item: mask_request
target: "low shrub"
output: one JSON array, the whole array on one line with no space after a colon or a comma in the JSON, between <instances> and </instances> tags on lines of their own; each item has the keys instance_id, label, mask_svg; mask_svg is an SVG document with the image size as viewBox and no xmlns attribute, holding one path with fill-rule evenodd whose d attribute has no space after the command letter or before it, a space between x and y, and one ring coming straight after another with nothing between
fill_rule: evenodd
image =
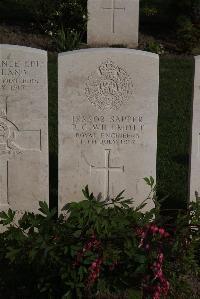
<instances>
[{"instance_id":1,"label":"low shrub","mask_svg":"<svg viewBox=\"0 0 200 299\"><path fill-rule=\"evenodd\" d=\"M29 24L34 21L34 17L32 12L30 8L30 6L33 1L31 0L2 0L4 1L0 1L0 23L5 22L5 23L14 24Z\"/></svg>"},{"instance_id":2,"label":"low shrub","mask_svg":"<svg viewBox=\"0 0 200 299\"><path fill-rule=\"evenodd\" d=\"M180 287L184 281L183 295L190 291L190 295L194 293L187 276L193 275L198 279L199 271L196 252L199 242L199 231L195 228L199 227L200 215L200 201L190 204L188 211L179 215L176 222L168 217L161 216L160 205L156 200L154 182L152 178L145 178L151 189L150 196L138 207L134 208L132 199L124 199L122 191L116 198L104 201L96 198L89 191L87 186L83 191L86 200L66 204L63 210L63 214L57 217L54 209L50 211L46 203L40 202L39 214L26 213L17 221L15 211L0 212L1 225L5 226L5 231L0 234L0 298L38 298L66 299L85 298L139 298L148 299L171 298L186 298L180 296ZM155 208L147 212L142 211L149 199L154 200Z\"/></svg>"},{"instance_id":3,"label":"low shrub","mask_svg":"<svg viewBox=\"0 0 200 299\"><path fill-rule=\"evenodd\" d=\"M0 22L23 25L26 24L26 29L38 31L50 36L55 44L58 51L62 51L74 49L78 47L81 40L86 42L87 13L87 0L78 0L74 1L70 0L56 0L58 1L50 0L8 0L6 1L0 2Z\"/></svg>"},{"instance_id":4,"label":"low shrub","mask_svg":"<svg viewBox=\"0 0 200 299\"><path fill-rule=\"evenodd\" d=\"M62 28L55 34L54 35L54 42L56 46L58 52L70 51L72 50L79 49L81 44L81 34L77 32L68 30L65 31L64 28Z\"/></svg>"},{"instance_id":5,"label":"low shrub","mask_svg":"<svg viewBox=\"0 0 200 299\"><path fill-rule=\"evenodd\" d=\"M77 32L83 36L86 32L87 22L87 0L78 0L74 1L70 0L57 0L59 1L49 0L44 1L42 0L35 0L31 2L31 6L35 20L39 28L45 33L51 36L56 37L60 30L64 30L65 33L70 32Z\"/></svg>"},{"instance_id":6,"label":"low shrub","mask_svg":"<svg viewBox=\"0 0 200 299\"><path fill-rule=\"evenodd\" d=\"M177 35L178 45L180 49L184 52L188 52L190 53L193 49L198 44L200 36L200 28L199 28L192 23L191 19L185 16L180 16L177 20L177 25L178 23L177 30Z\"/></svg>"},{"instance_id":7,"label":"low shrub","mask_svg":"<svg viewBox=\"0 0 200 299\"><path fill-rule=\"evenodd\" d=\"M147 42L144 49L146 51L154 53L161 55L163 55L165 52L163 45L154 40Z\"/></svg>"}]
</instances>

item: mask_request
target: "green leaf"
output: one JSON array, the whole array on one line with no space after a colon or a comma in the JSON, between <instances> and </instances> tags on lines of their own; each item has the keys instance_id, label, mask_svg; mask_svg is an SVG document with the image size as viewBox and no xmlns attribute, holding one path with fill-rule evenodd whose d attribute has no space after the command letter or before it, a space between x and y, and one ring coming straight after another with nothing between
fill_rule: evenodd
<instances>
[{"instance_id":1,"label":"green leaf","mask_svg":"<svg viewBox=\"0 0 200 299\"><path fill-rule=\"evenodd\" d=\"M78 231L75 231L73 235L75 238L79 238L82 232L81 230L76 230Z\"/></svg>"},{"instance_id":2,"label":"green leaf","mask_svg":"<svg viewBox=\"0 0 200 299\"><path fill-rule=\"evenodd\" d=\"M2 223L4 227L5 226L11 224L13 222L16 212L11 210L10 208L7 213L4 211L3 210L0 214L0 218L2 219L0 222L1 225Z\"/></svg>"},{"instance_id":3,"label":"green leaf","mask_svg":"<svg viewBox=\"0 0 200 299\"><path fill-rule=\"evenodd\" d=\"M150 186L151 185L150 180L149 178L145 177L144 180L147 184L148 185Z\"/></svg>"},{"instance_id":4,"label":"green leaf","mask_svg":"<svg viewBox=\"0 0 200 299\"><path fill-rule=\"evenodd\" d=\"M144 264L146 261L146 256L142 255L135 255L135 261L136 261L141 264Z\"/></svg>"},{"instance_id":5,"label":"green leaf","mask_svg":"<svg viewBox=\"0 0 200 299\"><path fill-rule=\"evenodd\" d=\"M85 188L86 189L82 189L83 194L85 198L89 199L90 195L89 194L89 189L87 184Z\"/></svg>"},{"instance_id":6,"label":"green leaf","mask_svg":"<svg viewBox=\"0 0 200 299\"><path fill-rule=\"evenodd\" d=\"M123 197L122 196L125 191L124 189L123 191L122 191L115 197L114 201L117 202L125 198Z\"/></svg>"},{"instance_id":7,"label":"green leaf","mask_svg":"<svg viewBox=\"0 0 200 299\"><path fill-rule=\"evenodd\" d=\"M10 247L6 248L8 249L8 251L6 255L6 258L10 260L12 262L14 262L18 256L18 255L21 251L21 249L17 249Z\"/></svg>"},{"instance_id":8,"label":"green leaf","mask_svg":"<svg viewBox=\"0 0 200 299\"><path fill-rule=\"evenodd\" d=\"M72 295L71 291L69 291L61 297L63 298L61 299L72 299Z\"/></svg>"},{"instance_id":9,"label":"green leaf","mask_svg":"<svg viewBox=\"0 0 200 299\"><path fill-rule=\"evenodd\" d=\"M1 211L3 212L0 212L0 218L3 219L7 219L8 216L7 215L5 211Z\"/></svg>"},{"instance_id":10,"label":"green leaf","mask_svg":"<svg viewBox=\"0 0 200 299\"><path fill-rule=\"evenodd\" d=\"M150 175L150 180L151 186L153 186L155 182L153 177L151 176Z\"/></svg>"},{"instance_id":11,"label":"green leaf","mask_svg":"<svg viewBox=\"0 0 200 299\"><path fill-rule=\"evenodd\" d=\"M141 204L136 207L135 211L137 212L143 209L147 204L147 199L145 199Z\"/></svg>"},{"instance_id":12,"label":"green leaf","mask_svg":"<svg viewBox=\"0 0 200 299\"><path fill-rule=\"evenodd\" d=\"M84 197L88 199L90 201L94 200L94 196L92 192L91 195L89 191L88 185L84 188L86 189L82 189L82 191L84 195Z\"/></svg>"},{"instance_id":13,"label":"green leaf","mask_svg":"<svg viewBox=\"0 0 200 299\"><path fill-rule=\"evenodd\" d=\"M49 216L50 212L47 202L44 202L40 201L39 204L40 207L39 210L41 213L47 216Z\"/></svg>"},{"instance_id":14,"label":"green leaf","mask_svg":"<svg viewBox=\"0 0 200 299\"><path fill-rule=\"evenodd\" d=\"M147 184L149 186L152 188L155 182L152 176L148 177L150 178L146 177L145 176L144 180Z\"/></svg>"}]
</instances>

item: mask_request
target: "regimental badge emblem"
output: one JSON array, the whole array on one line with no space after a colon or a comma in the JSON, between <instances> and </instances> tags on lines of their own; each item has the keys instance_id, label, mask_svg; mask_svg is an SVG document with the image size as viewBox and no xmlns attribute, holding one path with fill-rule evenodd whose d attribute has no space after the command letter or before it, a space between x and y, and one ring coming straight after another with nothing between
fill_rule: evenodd
<instances>
[{"instance_id":1,"label":"regimental badge emblem","mask_svg":"<svg viewBox=\"0 0 200 299\"><path fill-rule=\"evenodd\" d=\"M108 59L98 67L97 71L91 74L86 82L85 93L90 103L94 105L98 110L102 111L117 110L130 99L134 92L134 86L131 78L125 70L114 63L111 59Z\"/></svg>"},{"instance_id":2,"label":"regimental badge emblem","mask_svg":"<svg viewBox=\"0 0 200 299\"><path fill-rule=\"evenodd\" d=\"M2 109L0 112L0 156L5 155L14 156L17 154L22 154L23 152L22 148L19 147L15 142L15 131L19 131L15 124L8 120L7 117L6 111Z\"/></svg>"}]
</instances>

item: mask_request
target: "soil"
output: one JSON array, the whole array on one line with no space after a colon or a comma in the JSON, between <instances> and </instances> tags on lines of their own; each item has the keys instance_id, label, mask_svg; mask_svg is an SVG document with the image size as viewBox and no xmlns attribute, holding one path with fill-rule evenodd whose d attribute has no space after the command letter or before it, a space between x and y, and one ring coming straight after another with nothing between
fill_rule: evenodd
<instances>
[{"instance_id":1,"label":"soil","mask_svg":"<svg viewBox=\"0 0 200 299\"><path fill-rule=\"evenodd\" d=\"M42 49L51 51L54 50L52 39L48 36L35 32L33 34L33 31L31 27L27 28L20 26L0 25L0 26L0 44L8 44L24 46Z\"/></svg>"},{"instance_id":2,"label":"soil","mask_svg":"<svg viewBox=\"0 0 200 299\"><path fill-rule=\"evenodd\" d=\"M24 46L42 49L51 52L56 52L56 46L51 36L43 34L37 30L34 26L29 25L16 25L0 24L0 44L8 44ZM151 48L147 45L152 44L159 47L158 54L165 55L188 56L188 54L181 53L180 49L178 49L176 40L174 36L168 32L166 35L162 32L162 34L156 34L152 35L144 28L142 28L142 32L140 32L139 37L139 41L138 50L146 50L154 53L154 49ZM200 46L194 50L189 56L194 55L200 55ZM87 44L81 44L81 48L87 48Z\"/></svg>"},{"instance_id":3,"label":"soil","mask_svg":"<svg viewBox=\"0 0 200 299\"><path fill-rule=\"evenodd\" d=\"M30 47L42 49L47 50L51 52L55 52L56 50L55 44L50 36L41 33L36 31L34 27L29 26L25 25L14 25L0 24L0 44L10 44ZM149 43L154 43L161 46L164 50L160 54L174 54L176 55L180 53L177 49L175 41L172 39L165 40L159 37L151 36L150 34L140 33L139 38L139 44L138 49L143 50L147 49ZM85 48L88 46L82 43L81 48ZM151 51L151 49L148 50Z\"/></svg>"}]
</instances>

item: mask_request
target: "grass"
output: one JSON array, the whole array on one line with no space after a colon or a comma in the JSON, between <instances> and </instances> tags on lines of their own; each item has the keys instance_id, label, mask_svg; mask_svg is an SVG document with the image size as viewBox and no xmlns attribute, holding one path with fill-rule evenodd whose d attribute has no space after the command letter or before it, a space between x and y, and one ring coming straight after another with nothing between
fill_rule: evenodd
<instances>
[{"instance_id":1,"label":"grass","mask_svg":"<svg viewBox=\"0 0 200 299\"><path fill-rule=\"evenodd\" d=\"M142 297L141 292L139 291L134 290L130 290L128 294L128 298L131 299L141 299Z\"/></svg>"},{"instance_id":2,"label":"grass","mask_svg":"<svg viewBox=\"0 0 200 299\"><path fill-rule=\"evenodd\" d=\"M57 92L58 88L57 75L57 58L54 54L49 54L48 61L49 59L48 68L49 91L49 149L50 171L50 207L57 207L58 203L57 201L58 179L58 109Z\"/></svg>"},{"instance_id":3,"label":"grass","mask_svg":"<svg viewBox=\"0 0 200 299\"><path fill-rule=\"evenodd\" d=\"M194 70L192 58L184 57L162 57L160 63L160 84L159 107L158 132L157 172L158 192L160 197L168 195L165 206L167 208L181 208L185 206L187 202L188 196L189 176L188 172L189 166L190 144L191 113L192 107L193 75Z\"/></svg>"},{"instance_id":4,"label":"grass","mask_svg":"<svg viewBox=\"0 0 200 299\"><path fill-rule=\"evenodd\" d=\"M170 57L161 57L160 64L160 84L159 107L158 132L157 174L158 193L160 198L167 195L168 197L165 203L165 208L182 208L186 206L188 195L188 179L189 157L190 139L191 117L192 100L193 78L193 59L189 57L172 56ZM57 124L58 120L57 111L57 59L55 55L51 54L49 56L49 127L50 149L50 196L51 206L57 206L57 169L58 137Z\"/></svg>"}]
</instances>

